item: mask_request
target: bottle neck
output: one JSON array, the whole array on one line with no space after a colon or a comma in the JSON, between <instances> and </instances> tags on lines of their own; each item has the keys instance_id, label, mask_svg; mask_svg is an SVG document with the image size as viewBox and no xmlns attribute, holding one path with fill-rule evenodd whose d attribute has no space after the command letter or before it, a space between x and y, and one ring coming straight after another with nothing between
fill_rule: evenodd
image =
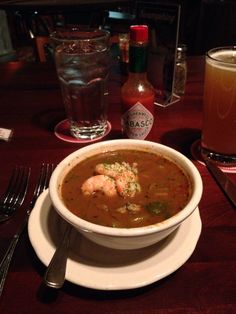
<instances>
[{"instance_id":1,"label":"bottle neck","mask_svg":"<svg viewBox=\"0 0 236 314\"><path fill-rule=\"evenodd\" d=\"M130 45L129 52L129 72L132 73L145 73L147 70L147 43L133 43Z\"/></svg>"},{"instance_id":2,"label":"bottle neck","mask_svg":"<svg viewBox=\"0 0 236 314\"><path fill-rule=\"evenodd\" d=\"M140 80L145 81L147 80L147 73L145 72L131 72L130 70L129 75L129 80L134 81Z\"/></svg>"}]
</instances>

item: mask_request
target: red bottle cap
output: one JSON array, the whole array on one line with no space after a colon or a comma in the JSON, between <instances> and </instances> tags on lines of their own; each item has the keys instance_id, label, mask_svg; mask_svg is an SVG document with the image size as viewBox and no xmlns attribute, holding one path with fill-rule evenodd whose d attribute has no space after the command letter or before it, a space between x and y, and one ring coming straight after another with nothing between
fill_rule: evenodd
<instances>
[{"instance_id":1,"label":"red bottle cap","mask_svg":"<svg viewBox=\"0 0 236 314\"><path fill-rule=\"evenodd\" d=\"M147 42L148 40L148 26L146 25L134 25L130 27L130 39L131 41L140 42Z\"/></svg>"}]
</instances>

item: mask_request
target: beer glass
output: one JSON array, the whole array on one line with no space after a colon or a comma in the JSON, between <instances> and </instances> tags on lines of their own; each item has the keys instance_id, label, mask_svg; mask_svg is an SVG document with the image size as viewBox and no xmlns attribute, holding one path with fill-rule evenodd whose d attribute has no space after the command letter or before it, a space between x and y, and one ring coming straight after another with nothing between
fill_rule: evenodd
<instances>
[{"instance_id":1,"label":"beer glass","mask_svg":"<svg viewBox=\"0 0 236 314\"><path fill-rule=\"evenodd\" d=\"M219 163L226 164L236 164L236 46L234 47L223 47L215 48L207 52L205 66L204 104L203 111L203 122L201 143L203 156L207 157Z\"/></svg>"}]
</instances>

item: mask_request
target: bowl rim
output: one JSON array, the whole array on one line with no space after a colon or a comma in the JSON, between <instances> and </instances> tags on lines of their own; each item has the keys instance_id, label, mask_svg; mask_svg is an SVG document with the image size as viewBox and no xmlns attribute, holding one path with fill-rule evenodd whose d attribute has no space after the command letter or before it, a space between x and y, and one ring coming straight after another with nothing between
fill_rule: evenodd
<instances>
[{"instance_id":1,"label":"bowl rim","mask_svg":"<svg viewBox=\"0 0 236 314\"><path fill-rule=\"evenodd\" d=\"M163 230L167 230L179 224L189 216L191 215L193 211L197 208L201 198L203 189L202 179L199 172L193 162L181 153L178 151L168 146L162 144L149 141L128 139L118 139L114 140L111 140L95 143L81 148L73 152L66 157L58 164L54 170L49 183L49 193L53 206L59 215L69 223L83 232L94 233L119 237L131 237L152 234ZM142 227L128 228L114 228L100 225L81 219L66 208L58 194L58 180L59 176L64 169L79 157L84 156L90 156L90 152L96 152L96 149L107 151L121 145L126 145L126 148L122 147L118 148L121 149L132 148L138 145L137 149L144 150L145 147L148 151L153 146L156 150L160 149L160 154L166 153L169 158L174 161L178 158L180 165L183 169L190 177L193 187L193 193L187 205L178 213L162 222Z\"/></svg>"}]
</instances>

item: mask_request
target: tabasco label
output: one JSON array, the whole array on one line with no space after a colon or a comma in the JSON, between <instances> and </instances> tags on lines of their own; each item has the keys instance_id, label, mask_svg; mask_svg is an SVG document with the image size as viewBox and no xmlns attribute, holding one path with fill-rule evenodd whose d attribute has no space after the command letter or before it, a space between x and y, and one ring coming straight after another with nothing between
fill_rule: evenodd
<instances>
[{"instance_id":1,"label":"tabasco label","mask_svg":"<svg viewBox=\"0 0 236 314\"><path fill-rule=\"evenodd\" d=\"M144 106L139 102L138 102L133 106L129 109L129 110L125 112L122 118L122 128L127 137L131 139L139 139L141 140L145 139L150 132L153 126L154 120L154 118L151 112Z\"/></svg>"}]
</instances>

